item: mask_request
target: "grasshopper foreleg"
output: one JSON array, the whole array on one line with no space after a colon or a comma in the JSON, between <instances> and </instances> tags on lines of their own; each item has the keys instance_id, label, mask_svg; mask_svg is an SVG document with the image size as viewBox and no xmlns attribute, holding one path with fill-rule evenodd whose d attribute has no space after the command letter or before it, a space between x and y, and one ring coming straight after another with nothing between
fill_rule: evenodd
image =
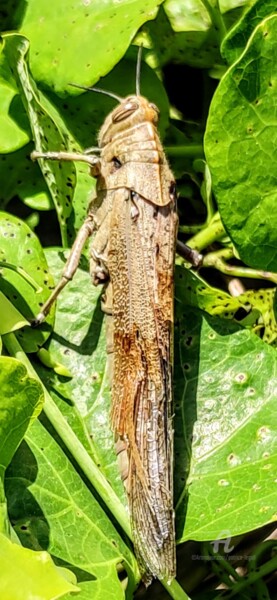
<instances>
[{"instance_id":1,"label":"grasshopper foreleg","mask_svg":"<svg viewBox=\"0 0 277 600\"><path fill-rule=\"evenodd\" d=\"M92 175L95 176L99 175L101 162L97 156L84 153L84 154L72 152L62 152L64 151L57 152L53 151L45 152L41 152L33 151L31 154L31 159L33 160L42 159L51 160L75 162L78 161L84 162L89 164L92 170Z\"/></svg>"}]
</instances>

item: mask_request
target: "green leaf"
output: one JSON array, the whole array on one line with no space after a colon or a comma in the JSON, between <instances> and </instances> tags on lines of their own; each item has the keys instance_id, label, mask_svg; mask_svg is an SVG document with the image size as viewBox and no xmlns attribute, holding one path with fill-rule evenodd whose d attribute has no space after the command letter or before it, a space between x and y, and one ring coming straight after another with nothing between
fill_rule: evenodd
<instances>
[{"instance_id":1,"label":"green leaf","mask_svg":"<svg viewBox=\"0 0 277 600\"><path fill-rule=\"evenodd\" d=\"M217 2L205 3L200 0L185 0L181 2L178 0L165 0L164 5L165 10L171 23L172 28L176 31L199 31L207 30L211 23L211 17L209 15L208 8L210 11L210 15L213 15L213 6L217 6ZM219 0L218 5L218 10L223 14L233 9L249 4L249 0Z\"/></svg>"},{"instance_id":2,"label":"green leaf","mask_svg":"<svg viewBox=\"0 0 277 600\"><path fill-rule=\"evenodd\" d=\"M213 316L236 321L243 326L251 328L259 334L265 342L272 345L276 343L277 331L277 327L275 314L276 306L276 288L249 290L238 296L232 296L224 291L208 285L198 274L190 270L186 271L182 268L176 267L176 280L182 280L182 298L180 300L183 304L198 308Z\"/></svg>"},{"instance_id":3,"label":"green leaf","mask_svg":"<svg viewBox=\"0 0 277 600\"><path fill-rule=\"evenodd\" d=\"M0 479L0 533L5 535L5 536L9 537L10 533L10 525L8 517L7 504L5 494L3 479Z\"/></svg>"},{"instance_id":4,"label":"green leaf","mask_svg":"<svg viewBox=\"0 0 277 600\"><path fill-rule=\"evenodd\" d=\"M211 103L205 138L205 151L212 176L213 186L223 223L237 249L242 260L250 266L273 271L277 270L277 221L275 208L277 199L275 175L276 149L276 120L275 116L276 94L275 80L277 73L277 15L265 20L257 27L249 41L245 51L238 61L230 68L221 81Z\"/></svg>"},{"instance_id":5,"label":"green leaf","mask_svg":"<svg viewBox=\"0 0 277 600\"><path fill-rule=\"evenodd\" d=\"M204 7L199 1L196 13L193 9L188 14L184 3L184 10L180 4L172 3L165 3L160 10L156 19L153 23L147 23L146 30L150 37L151 44L154 48L154 52L150 51L148 60L157 67L157 56L159 67L171 61L196 67L209 68L221 61L217 37L213 27L210 27L210 20ZM191 28L191 22L195 24ZM183 13L185 13L185 17L183 20Z\"/></svg>"},{"instance_id":6,"label":"green leaf","mask_svg":"<svg viewBox=\"0 0 277 600\"><path fill-rule=\"evenodd\" d=\"M119 591L117 568L123 561L130 577L129 586L134 588L134 577L137 572L136 563L132 553L100 505L98 498L94 496L93 489L85 484L55 439L47 421L40 422L36 420L25 438L28 444L23 443L18 450L6 474L6 490L10 517L23 545L36 549L45 549L58 560L58 564L65 564L76 573L78 580L86 582L92 597L103 587L113 585ZM107 571L110 576L107 582ZM116 598L124 597L118 594Z\"/></svg>"},{"instance_id":7,"label":"green leaf","mask_svg":"<svg viewBox=\"0 0 277 600\"><path fill-rule=\"evenodd\" d=\"M177 509L176 520L179 541L191 539L200 540L213 540L222 537L238 535L259 527L276 519L274 482L277 465L276 454L276 430L277 366L275 350L263 343L257 336L235 324L202 314L198 311L186 307L176 301L175 356L175 488ZM177 299L181 297L184 280L177 279L176 286Z\"/></svg>"},{"instance_id":8,"label":"green leaf","mask_svg":"<svg viewBox=\"0 0 277 600\"><path fill-rule=\"evenodd\" d=\"M7 299L0 290L0 336L10 332L16 331L16 330L29 325L29 324L19 312L8 299Z\"/></svg>"},{"instance_id":9,"label":"green leaf","mask_svg":"<svg viewBox=\"0 0 277 600\"><path fill-rule=\"evenodd\" d=\"M36 600L55 600L63 596L69 592L78 592L79 588L71 583L62 575L62 571L57 569L47 552L36 552L22 547L9 541L4 535L0 533L0 555L1 561L0 584L2 597L11 600L28 600L32 598L36 598Z\"/></svg>"},{"instance_id":10,"label":"green leaf","mask_svg":"<svg viewBox=\"0 0 277 600\"><path fill-rule=\"evenodd\" d=\"M264 18L272 14L276 13L276 4L274 0L256 0L253 5L249 7L243 15L242 18L237 21L232 29L228 33L224 39L222 44L221 51L222 54L229 64L231 64L236 61L244 50L250 36L254 30Z\"/></svg>"},{"instance_id":11,"label":"green leaf","mask_svg":"<svg viewBox=\"0 0 277 600\"><path fill-rule=\"evenodd\" d=\"M122 503L126 505L126 494L120 477L117 459L114 448L114 440L110 425L110 388L109 365L106 352L106 335L100 303L102 288L93 286L85 259L81 264L82 268L78 269L72 282L67 285L58 298L56 310L55 331L47 346L53 361L63 364L72 375L72 380L61 378L51 370L38 365L37 370L42 380L78 437L94 460L99 466L119 497ZM65 257L61 250L53 249L46 252L47 260L52 272L58 281L65 261Z\"/></svg>"},{"instance_id":12,"label":"green leaf","mask_svg":"<svg viewBox=\"0 0 277 600\"><path fill-rule=\"evenodd\" d=\"M1 132L0 145L0 152L5 153L12 152L23 146L29 142L30 136L28 129L26 130L18 125L12 116L15 111L16 117L21 116L20 113L21 112L27 126L28 128L28 123L25 114L23 105L17 93L8 85L0 82L0 128Z\"/></svg>"},{"instance_id":13,"label":"green leaf","mask_svg":"<svg viewBox=\"0 0 277 600\"><path fill-rule=\"evenodd\" d=\"M0 155L0 176L1 180L0 203L1 210L4 210L9 202L13 197L17 196L28 206L36 210L48 210L54 207L52 200L40 170L39 165L31 160L30 156L33 149L33 144L28 144L16 152Z\"/></svg>"},{"instance_id":14,"label":"green leaf","mask_svg":"<svg viewBox=\"0 0 277 600\"><path fill-rule=\"evenodd\" d=\"M26 107L36 145L37 151L44 152L50 149L66 149L65 140L58 126L44 107L40 100L39 94L35 84L28 72L28 67L25 59L27 55L29 47L29 43L27 39L17 34L7 34L4 36L5 42L5 51L8 58L10 67L13 71L18 86L21 92L23 101ZM66 223L72 208L71 204L75 182L75 172L74 165L70 163L60 163L40 160L41 168L53 200L57 213L60 225L62 238L64 245L67 245L67 236Z\"/></svg>"},{"instance_id":15,"label":"green leaf","mask_svg":"<svg viewBox=\"0 0 277 600\"><path fill-rule=\"evenodd\" d=\"M256 327L259 332L259 328L264 329L264 333L262 337L263 341L276 346L277 340L277 327L276 316L277 294L276 288L266 288L268 289L249 290L237 298L244 306L248 303L254 310L258 311L259 317ZM245 319L240 322L243 324L248 321Z\"/></svg>"},{"instance_id":16,"label":"green leaf","mask_svg":"<svg viewBox=\"0 0 277 600\"><path fill-rule=\"evenodd\" d=\"M37 356L41 362L43 364L47 367L53 369L57 374L62 376L71 378L72 376L71 372L61 363L59 363L54 359L52 354L45 348L39 348L41 349L37 352Z\"/></svg>"},{"instance_id":17,"label":"green leaf","mask_svg":"<svg viewBox=\"0 0 277 600\"><path fill-rule=\"evenodd\" d=\"M7 357L0 357L0 404L1 408L0 425L0 474L3 478L3 472L9 464L30 423L40 413L43 403L43 393L41 385L35 380L28 376L25 366L15 359Z\"/></svg>"},{"instance_id":18,"label":"green leaf","mask_svg":"<svg viewBox=\"0 0 277 600\"><path fill-rule=\"evenodd\" d=\"M3 39L0 38L0 129L1 133L0 146L0 153L5 153L12 152L20 148L29 142L31 134L27 117L14 79L10 70L4 46Z\"/></svg>"},{"instance_id":19,"label":"green leaf","mask_svg":"<svg viewBox=\"0 0 277 600\"><path fill-rule=\"evenodd\" d=\"M49 3L45 0L29 0L21 26L21 31L31 42L30 65L34 78L59 92L63 92L70 82L76 81L76 73L78 74L79 82L87 86L92 85L102 76L108 73L123 56L135 34L142 24L156 16L157 7L161 4L161 0L127 0L119 2L115 0L106 0L100 3L90 2L68 4L65 11L64 0L58 0L54 3Z\"/></svg>"},{"instance_id":20,"label":"green leaf","mask_svg":"<svg viewBox=\"0 0 277 600\"><path fill-rule=\"evenodd\" d=\"M157 67L157 54L159 61L159 66L166 64L170 61L181 64L186 64L198 68L217 68L223 63L220 52L220 44L226 33L226 28L231 26L245 4L250 4L249 0L224 0L220 2L203 2L199 0L166 0L163 4L154 23L148 23L144 28L150 39L149 47L154 47L154 51L150 50L148 59Z\"/></svg>"},{"instance_id":21,"label":"green leaf","mask_svg":"<svg viewBox=\"0 0 277 600\"><path fill-rule=\"evenodd\" d=\"M200 317L198 311L183 310L184 294L188 293L185 280L176 278L176 317L177 321L175 383L176 390L175 425L177 524L180 539L215 539L226 525L232 536L267 523L273 516L273 501L268 504L272 490L273 461L271 432L274 427L272 415L277 377L274 371L276 360L272 350L254 335L234 324L209 317ZM104 371L105 349L104 330L100 335L101 317L97 307L98 290L89 287L89 276L79 269L76 279L64 290L57 307L56 333L51 340L50 349L57 360L62 360L75 376L70 382L61 382L51 371L46 378L41 367L40 373L73 428L89 448L86 431L93 436L90 452L98 462L117 492L118 471L112 445L109 421L109 381ZM195 439L192 450L189 494L193 494L193 501L189 504L184 528L186 494L185 479L189 465L192 426L195 425ZM248 471L248 484L245 493L255 505L252 511L240 489ZM201 486L211 486L208 505L203 510L203 497ZM67 406L70 398L82 413L81 419ZM52 267L58 268L57 255L52 251L47 254ZM216 301L215 290L211 289L209 304ZM228 296L223 294L221 312ZM202 515L200 527L197 523L198 515ZM257 458L253 455L258 442ZM194 425L197 405L198 420ZM77 304L79 308L77 320L75 308ZM196 398L197 372L199 380Z\"/></svg>"},{"instance_id":22,"label":"green leaf","mask_svg":"<svg viewBox=\"0 0 277 600\"><path fill-rule=\"evenodd\" d=\"M39 313L42 303L48 298L53 286L53 279L49 272L44 254L37 237L24 222L18 218L0 211L0 227L1 247L0 258L1 262L13 265L18 272L9 268L1 268L0 288L7 298L29 322ZM49 336L54 319L54 310L52 310L43 325L38 329L25 328L16 333L19 340L25 351L30 352L35 352ZM26 274L31 273L30 282L26 280L20 273L21 268Z\"/></svg>"},{"instance_id":23,"label":"green leaf","mask_svg":"<svg viewBox=\"0 0 277 600\"><path fill-rule=\"evenodd\" d=\"M177 0L166 0L164 3L164 9L171 24L172 29L176 32L187 31L207 31L211 25L211 21L206 6L199 0L186 0L181 3Z\"/></svg>"}]
</instances>

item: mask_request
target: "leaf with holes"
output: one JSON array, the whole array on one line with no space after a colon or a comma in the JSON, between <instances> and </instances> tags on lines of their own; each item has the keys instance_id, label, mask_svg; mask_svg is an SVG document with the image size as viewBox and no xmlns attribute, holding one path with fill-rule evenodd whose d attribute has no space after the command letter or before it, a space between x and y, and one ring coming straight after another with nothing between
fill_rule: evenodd
<instances>
[{"instance_id":1,"label":"leaf with holes","mask_svg":"<svg viewBox=\"0 0 277 600\"><path fill-rule=\"evenodd\" d=\"M28 68L26 58L28 52L29 44L27 39L17 34L7 34L4 36L5 44L5 50L10 67L13 71L18 86L21 92L23 101L26 107L34 137L36 144L36 149L42 153L50 149L66 149L65 140L59 128L44 108L40 101L39 94L33 81L28 72ZM75 172L74 165L70 163L60 163L41 160L40 162L42 170L56 209L60 225L62 238L64 245L67 245L67 234L66 223L71 211L71 204L75 180Z\"/></svg>"},{"instance_id":2,"label":"leaf with holes","mask_svg":"<svg viewBox=\"0 0 277 600\"><path fill-rule=\"evenodd\" d=\"M253 290L249 290L244 293L234 297L223 291L207 284L197 273L183 268L177 267L175 275L178 289L178 282L181 282L182 288L182 302L192 307L200 308L212 316L217 316L222 318L236 321L245 327L252 328L266 343L274 345L276 341L277 327L275 315L276 305L276 288Z\"/></svg>"},{"instance_id":3,"label":"leaf with holes","mask_svg":"<svg viewBox=\"0 0 277 600\"><path fill-rule=\"evenodd\" d=\"M277 466L276 445L277 418L275 408L277 396L277 367L275 350L263 343L257 336L233 323L203 314L196 310L185 308L177 301L176 305L175 346L175 461L176 524L179 540L214 540L227 535L234 536L258 528L276 518L275 485L275 475ZM177 300L182 292L183 281L177 281L176 288Z\"/></svg>"}]
</instances>

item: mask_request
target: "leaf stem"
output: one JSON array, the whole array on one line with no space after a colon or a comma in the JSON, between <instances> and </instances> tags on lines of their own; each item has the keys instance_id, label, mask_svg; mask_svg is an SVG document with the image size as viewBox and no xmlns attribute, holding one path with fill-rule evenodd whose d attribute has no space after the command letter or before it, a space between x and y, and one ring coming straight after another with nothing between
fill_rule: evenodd
<instances>
[{"instance_id":1,"label":"leaf stem","mask_svg":"<svg viewBox=\"0 0 277 600\"><path fill-rule=\"evenodd\" d=\"M224 236L226 236L226 232L223 225L218 212L214 216L210 222L208 226L201 230L188 240L187 239L186 244L191 248L200 251L208 246L212 243L220 239ZM182 232L183 231L182 226L178 229Z\"/></svg>"}]
</instances>

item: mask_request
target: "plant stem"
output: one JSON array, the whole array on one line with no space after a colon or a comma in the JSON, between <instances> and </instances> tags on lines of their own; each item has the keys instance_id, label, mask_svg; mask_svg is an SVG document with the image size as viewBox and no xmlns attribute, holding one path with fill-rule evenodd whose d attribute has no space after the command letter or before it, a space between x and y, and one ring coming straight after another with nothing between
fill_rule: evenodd
<instances>
[{"instance_id":1,"label":"plant stem","mask_svg":"<svg viewBox=\"0 0 277 600\"><path fill-rule=\"evenodd\" d=\"M175 578L171 583L166 582L165 580L161 580L161 582L163 586L167 591L173 600L190 600L189 596L187 595L185 591L181 586Z\"/></svg>"},{"instance_id":2,"label":"plant stem","mask_svg":"<svg viewBox=\"0 0 277 600\"><path fill-rule=\"evenodd\" d=\"M210 17L212 24L213 25L218 38L219 44L221 43L226 34L226 28L223 17L220 11L218 0L200 0L205 7Z\"/></svg>"},{"instance_id":3,"label":"plant stem","mask_svg":"<svg viewBox=\"0 0 277 600\"><path fill-rule=\"evenodd\" d=\"M212 243L222 238L226 233L218 212L214 216L209 225L194 235L194 236L185 242L191 248L200 251L208 246ZM182 226L178 229L182 232L183 231Z\"/></svg>"},{"instance_id":4,"label":"plant stem","mask_svg":"<svg viewBox=\"0 0 277 600\"><path fill-rule=\"evenodd\" d=\"M213 267L225 274L230 276L237 277L241 277L258 279L262 279L270 281L277 284L277 274L271 272L235 265L230 265L226 263L224 259L229 259L233 257L233 253L232 249L226 248L227 249L220 250L216 252L212 252L206 255L203 259L202 267Z\"/></svg>"},{"instance_id":5,"label":"plant stem","mask_svg":"<svg viewBox=\"0 0 277 600\"><path fill-rule=\"evenodd\" d=\"M189 145L171 146L167 146L165 149L167 155L174 157L189 157L187 158L194 157L200 157L204 156L204 152L203 147L201 144L187 144Z\"/></svg>"},{"instance_id":6,"label":"plant stem","mask_svg":"<svg viewBox=\"0 0 277 600\"><path fill-rule=\"evenodd\" d=\"M224 592L219 594L214 598L217 600L225 599L228 600L241 594L242 591L251 586L264 577L272 573L276 570L277 566L277 555L262 565L260 565L258 569L252 572L251 572L238 582L234 583L229 593Z\"/></svg>"},{"instance_id":7,"label":"plant stem","mask_svg":"<svg viewBox=\"0 0 277 600\"><path fill-rule=\"evenodd\" d=\"M205 223L204 225L183 225L179 226L179 230L183 233L187 234L188 235L195 235L205 227Z\"/></svg>"},{"instance_id":8,"label":"plant stem","mask_svg":"<svg viewBox=\"0 0 277 600\"><path fill-rule=\"evenodd\" d=\"M102 499L112 515L113 515L131 541L132 535L129 521L125 509L116 494L99 469L88 454L84 447L75 434L58 408L40 379L25 353L22 349L16 337L13 333L8 333L3 336L3 342L10 355L14 357L23 363L27 369L28 373L40 383L43 389L45 400L43 409L47 417L79 466ZM164 580L160 581L173 600L190 600L186 593L177 581L173 580L170 584Z\"/></svg>"}]
</instances>

